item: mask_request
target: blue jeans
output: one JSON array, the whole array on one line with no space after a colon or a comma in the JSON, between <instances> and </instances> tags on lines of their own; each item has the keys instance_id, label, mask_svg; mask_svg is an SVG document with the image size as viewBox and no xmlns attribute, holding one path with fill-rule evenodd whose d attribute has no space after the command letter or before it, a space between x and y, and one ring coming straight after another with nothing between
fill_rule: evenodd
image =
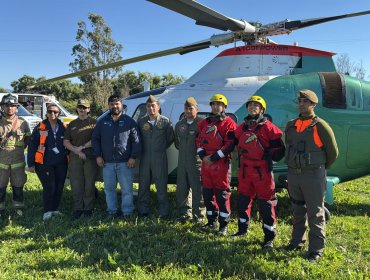
<instances>
[{"instance_id":1,"label":"blue jeans","mask_svg":"<svg viewBox=\"0 0 370 280\"><path fill-rule=\"evenodd\" d=\"M116 190L118 181L120 185L122 197L121 210L123 214L132 214L134 210L133 195L133 184L134 168L127 168L127 162L121 162L119 163L105 163L103 170L104 189L106 197L107 211L111 214L117 213L117 195Z\"/></svg>"}]
</instances>

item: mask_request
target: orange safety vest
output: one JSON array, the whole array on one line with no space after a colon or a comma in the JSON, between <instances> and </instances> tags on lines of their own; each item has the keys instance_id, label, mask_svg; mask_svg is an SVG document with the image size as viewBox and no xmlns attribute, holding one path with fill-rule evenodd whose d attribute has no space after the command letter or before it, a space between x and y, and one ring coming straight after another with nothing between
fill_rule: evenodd
<instances>
[{"instance_id":1,"label":"orange safety vest","mask_svg":"<svg viewBox=\"0 0 370 280\"><path fill-rule=\"evenodd\" d=\"M323 144L317 130L317 126L316 125L317 121L315 118L315 123L313 119L303 120L302 120L298 118L294 124L296 128L296 132L300 133L304 131L306 129L311 126L313 129L313 134L314 142L317 147L322 148L323 146Z\"/></svg>"},{"instance_id":2,"label":"orange safety vest","mask_svg":"<svg viewBox=\"0 0 370 280\"><path fill-rule=\"evenodd\" d=\"M48 130L46 128L46 124L43 122L41 122L39 128L39 132L40 136L39 145L37 150L35 154L35 162L40 164L44 164L45 144L48 134Z\"/></svg>"}]
</instances>

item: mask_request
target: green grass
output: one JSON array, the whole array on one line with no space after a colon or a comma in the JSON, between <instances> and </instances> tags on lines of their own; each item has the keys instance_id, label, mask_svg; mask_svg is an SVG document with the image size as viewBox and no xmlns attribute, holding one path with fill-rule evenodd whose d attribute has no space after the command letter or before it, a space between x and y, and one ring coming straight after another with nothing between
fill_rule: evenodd
<instances>
[{"instance_id":1,"label":"green grass","mask_svg":"<svg viewBox=\"0 0 370 280\"><path fill-rule=\"evenodd\" d=\"M8 192L9 217L0 223L0 279L198 279L370 279L370 272L368 267L370 263L370 218L370 176L340 184L335 187L335 203L329 208L333 217L327 225L327 244L324 257L314 264L304 259L305 252L286 253L281 248L288 243L291 232L291 221L290 204L285 190L279 193L278 216L278 235L275 242L276 248L273 252L263 252L260 247L263 236L261 224L254 208L253 220L248 236L243 238L220 237L210 233L205 233L192 223L180 224L173 221L160 221L154 216L141 220L135 219L131 221L116 220L112 221L104 219L105 209L104 193L100 182L98 186L100 195L96 204L96 210L92 218L73 221L70 216L72 203L70 187L66 187L63 197L61 208L64 215L47 222L42 222L42 193L38 179L34 174L30 174L25 193L26 208L24 218L14 218L10 209L11 198ZM232 202L234 210L229 231L236 232L235 197L233 193ZM173 210L175 206L174 186L170 186L170 196ZM177 217L174 209L172 216Z\"/></svg>"}]
</instances>

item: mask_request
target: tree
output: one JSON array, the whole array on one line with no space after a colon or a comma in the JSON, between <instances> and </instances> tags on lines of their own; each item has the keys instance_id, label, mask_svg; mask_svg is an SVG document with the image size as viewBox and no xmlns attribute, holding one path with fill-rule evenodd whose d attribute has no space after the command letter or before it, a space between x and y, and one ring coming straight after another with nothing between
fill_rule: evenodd
<instances>
[{"instance_id":1,"label":"tree","mask_svg":"<svg viewBox=\"0 0 370 280\"><path fill-rule=\"evenodd\" d=\"M0 93L6 93L7 91L7 89L0 87Z\"/></svg>"},{"instance_id":2,"label":"tree","mask_svg":"<svg viewBox=\"0 0 370 280\"><path fill-rule=\"evenodd\" d=\"M82 85L77 83L73 83L69 80L63 80L55 82L48 84L46 84L35 86L36 83L46 79L43 77L37 79L31 76L25 75L17 80L12 82L11 85L15 93L26 93L24 92L32 93L36 93L48 95L54 95L58 99L67 100L65 101L71 100L75 100L79 98L83 93L83 89Z\"/></svg>"},{"instance_id":3,"label":"tree","mask_svg":"<svg viewBox=\"0 0 370 280\"><path fill-rule=\"evenodd\" d=\"M88 69L92 67L98 66L116 61L122 59L120 52L122 49L122 45L115 42L111 37L112 30L105 22L102 16L90 13L88 17L91 23L91 30L89 29L84 21L78 22L78 28L76 38L78 44L74 45L72 51L72 55L76 58L69 64L74 71L79 71ZM113 93L113 88L112 79L117 76L121 69L121 67L117 67L100 71L80 77L80 79L84 86L85 94L92 99L95 106L94 110L101 111L106 107L105 105L109 96Z\"/></svg>"},{"instance_id":4,"label":"tree","mask_svg":"<svg viewBox=\"0 0 370 280\"><path fill-rule=\"evenodd\" d=\"M134 71L126 71L119 75L117 79L114 80L114 92L124 97L126 97L143 91L144 87L143 85L144 81L148 81L150 84L150 88L153 89L165 86L177 84L183 82L186 78L182 76L178 76L171 74L166 74L161 76L149 73L150 72L138 72L136 75Z\"/></svg>"},{"instance_id":5,"label":"tree","mask_svg":"<svg viewBox=\"0 0 370 280\"><path fill-rule=\"evenodd\" d=\"M22 76L22 77L15 81L11 82L11 85L15 93L19 93L28 92L30 87L35 85L36 81L36 78L26 75Z\"/></svg>"},{"instance_id":6,"label":"tree","mask_svg":"<svg viewBox=\"0 0 370 280\"><path fill-rule=\"evenodd\" d=\"M359 79L364 79L366 75L366 71L361 60L359 63L352 62L348 54L340 54L335 63L336 63L337 71L340 73L347 75L353 76Z\"/></svg>"}]
</instances>

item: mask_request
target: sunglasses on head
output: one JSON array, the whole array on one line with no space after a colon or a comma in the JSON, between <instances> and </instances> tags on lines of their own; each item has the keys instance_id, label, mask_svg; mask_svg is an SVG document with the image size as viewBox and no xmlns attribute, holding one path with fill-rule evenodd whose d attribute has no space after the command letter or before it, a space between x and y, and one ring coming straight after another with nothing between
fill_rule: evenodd
<instances>
[{"instance_id":1,"label":"sunglasses on head","mask_svg":"<svg viewBox=\"0 0 370 280\"><path fill-rule=\"evenodd\" d=\"M57 114L59 114L59 111L55 110L47 110L47 113L52 114L52 113Z\"/></svg>"}]
</instances>

